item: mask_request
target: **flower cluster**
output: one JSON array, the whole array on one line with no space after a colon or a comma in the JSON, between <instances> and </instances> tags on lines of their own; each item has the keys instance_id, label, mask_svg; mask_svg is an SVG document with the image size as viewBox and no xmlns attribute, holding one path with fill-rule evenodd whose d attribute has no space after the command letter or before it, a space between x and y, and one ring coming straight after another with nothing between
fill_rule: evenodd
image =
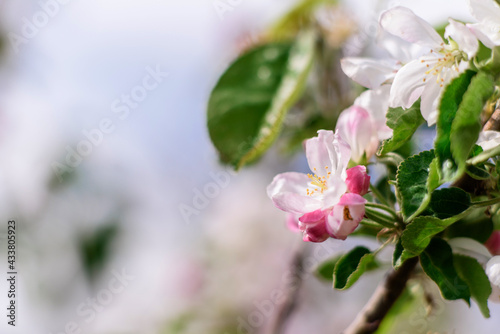
<instances>
[{"instance_id":1,"label":"flower cluster","mask_svg":"<svg viewBox=\"0 0 500 334\"><path fill-rule=\"evenodd\" d=\"M351 150L349 146L338 134L331 131L320 130L317 137L311 138L305 142L305 149L308 163L312 174L290 172L277 175L267 189L268 194L276 207L284 211L298 216L298 228L304 233L303 241L321 242L330 237L343 240L356 229L364 215L366 201L362 196L368 192L370 178L367 174L364 165L346 169L351 156Z\"/></svg>"}]
</instances>

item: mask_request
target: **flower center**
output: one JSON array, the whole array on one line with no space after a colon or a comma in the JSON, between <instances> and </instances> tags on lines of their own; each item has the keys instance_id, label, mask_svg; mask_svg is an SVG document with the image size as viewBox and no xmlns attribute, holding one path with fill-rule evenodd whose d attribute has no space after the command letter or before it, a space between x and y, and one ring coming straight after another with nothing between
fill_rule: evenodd
<instances>
[{"instance_id":1,"label":"flower center","mask_svg":"<svg viewBox=\"0 0 500 334\"><path fill-rule=\"evenodd\" d=\"M421 60L422 63L428 63L426 66L428 69L425 73L426 77L423 78L423 82L427 81L429 75L436 76L436 82L440 84L440 88L444 86L445 82L448 78L448 71L445 69L452 69L459 72L459 64L462 60L467 59L467 55L465 53L458 49L458 45L454 41L450 41L450 44L446 45L442 44L443 48L438 52L431 50L431 52L439 57L436 63L436 59L428 60ZM434 64L429 64L430 61Z\"/></svg>"},{"instance_id":2,"label":"flower center","mask_svg":"<svg viewBox=\"0 0 500 334\"><path fill-rule=\"evenodd\" d=\"M306 192L308 196L312 196L315 194L319 194L319 193L323 194L324 191L328 189L327 182L332 172L328 171L328 170L328 166L324 167L327 173L326 176L319 176L315 173L314 175L312 174L308 174L308 176L311 181L311 186L314 188L311 190L308 188ZM314 173L315 172L317 172L317 168L313 168Z\"/></svg>"}]
</instances>

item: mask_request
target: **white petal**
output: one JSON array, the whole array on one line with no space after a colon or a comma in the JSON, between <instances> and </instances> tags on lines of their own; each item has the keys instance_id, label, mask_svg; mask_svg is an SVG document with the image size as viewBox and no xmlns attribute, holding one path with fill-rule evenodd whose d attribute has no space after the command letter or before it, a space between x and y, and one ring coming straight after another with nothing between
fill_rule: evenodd
<instances>
[{"instance_id":1,"label":"white petal","mask_svg":"<svg viewBox=\"0 0 500 334\"><path fill-rule=\"evenodd\" d=\"M430 24L416 15L408 8L398 6L386 11L381 15L380 22L381 26L388 32L403 39L403 40L420 45L427 46L431 48L440 48L443 42L443 40Z\"/></svg>"},{"instance_id":2,"label":"white petal","mask_svg":"<svg viewBox=\"0 0 500 334\"><path fill-rule=\"evenodd\" d=\"M379 86L383 83L392 80L398 68L396 62L374 60L369 58L348 57L341 60L341 67L344 73L350 78L361 85L368 88L375 88Z\"/></svg>"},{"instance_id":3,"label":"white petal","mask_svg":"<svg viewBox=\"0 0 500 334\"><path fill-rule=\"evenodd\" d=\"M389 105L392 107L400 107L408 108L412 106L413 104L420 96L419 94L413 94L414 91L426 84L424 80L427 69L426 64L429 64L430 59L426 62L422 62L420 58L407 64L400 70L398 72L391 87Z\"/></svg>"},{"instance_id":4,"label":"white petal","mask_svg":"<svg viewBox=\"0 0 500 334\"><path fill-rule=\"evenodd\" d=\"M478 142L477 140L477 145L481 146L483 150L487 150L491 149L500 145L500 132L496 131L484 131L479 134Z\"/></svg>"},{"instance_id":5,"label":"white petal","mask_svg":"<svg viewBox=\"0 0 500 334\"><path fill-rule=\"evenodd\" d=\"M431 77L426 84L421 96L421 113L423 117L427 122L430 127L435 124L437 120L439 101L441 97L443 91L443 87L440 87L441 83L438 83L434 77Z\"/></svg>"},{"instance_id":6,"label":"white petal","mask_svg":"<svg viewBox=\"0 0 500 334\"><path fill-rule=\"evenodd\" d=\"M324 209L332 207L338 203L343 194L345 194L347 190L347 186L345 182L341 177L334 175L329 178L327 182L329 188L324 192L323 197L323 207Z\"/></svg>"},{"instance_id":7,"label":"white petal","mask_svg":"<svg viewBox=\"0 0 500 334\"><path fill-rule=\"evenodd\" d=\"M462 254L463 255L470 256L476 259L484 265L491 257L491 255L487 248L482 244L477 241L470 238L460 237L456 238L451 238L448 242L452 249L454 253Z\"/></svg>"},{"instance_id":8,"label":"white petal","mask_svg":"<svg viewBox=\"0 0 500 334\"><path fill-rule=\"evenodd\" d=\"M467 24L467 26L471 31L483 44L489 48L492 48L496 46L500 45L500 26L493 26L488 24L480 23L475 24Z\"/></svg>"},{"instance_id":9,"label":"white petal","mask_svg":"<svg viewBox=\"0 0 500 334\"><path fill-rule=\"evenodd\" d=\"M275 177L272 182L267 188L267 194L272 200L276 207L284 211L295 214L302 214L320 209L322 205L321 201L310 196L307 196L307 190L310 180L306 174L292 172L279 174Z\"/></svg>"},{"instance_id":10,"label":"white petal","mask_svg":"<svg viewBox=\"0 0 500 334\"><path fill-rule=\"evenodd\" d=\"M496 25L500 24L500 7L495 0L468 0L469 8L472 15L479 21L485 23Z\"/></svg>"},{"instance_id":11,"label":"white petal","mask_svg":"<svg viewBox=\"0 0 500 334\"><path fill-rule=\"evenodd\" d=\"M379 29L377 36L377 43L380 47L384 49L390 54L392 58L398 61L398 63L405 64L429 52L429 48L416 44L408 42L394 35L393 35L382 29Z\"/></svg>"},{"instance_id":12,"label":"white petal","mask_svg":"<svg viewBox=\"0 0 500 334\"><path fill-rule=\"evenodd\" d=\"M487 262L486 267L486 273L489 279L492 284L498 287L500 287L500 256L494 256Z\"/></svg>"},{"instance_id":13,"label":"white petal","mask_svg":"<svg viewBox=\"0 0 500 334\"><path fill-rule=\"evenodd\" d=\"M365 152L367 152L367 157L370 152L372 147L372 141L373 137L376 137L375 127L374 123L369 114L364 108L357 106L352 106L341 113L337 122L336 128L341 137L351 146L351 159L354 161L359 163Z\"/></svg>"},{"instance_id":14,"label":"white petal","mask_svg":"<svg viewBox=\"0 0 500 334\"><path fill-rule=\"evenodd\" d=\"M479 45L478 41L476 37L464 24L457 22L452 19L449 19L449 24L445 30L445 38L451 37L459 46L460 50L463 50L468 55L469 59L473 58L477 52Z\"/></svg>"}]
</instances>

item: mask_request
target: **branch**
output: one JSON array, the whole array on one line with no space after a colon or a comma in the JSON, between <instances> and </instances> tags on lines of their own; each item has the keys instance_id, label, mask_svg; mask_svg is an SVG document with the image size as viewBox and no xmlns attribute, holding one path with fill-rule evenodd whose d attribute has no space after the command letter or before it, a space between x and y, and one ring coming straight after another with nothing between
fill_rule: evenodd
<instances>
[{"instance_id":1,"label":"branch","mask_svg":"<svg viewBox=\"0 0 500 334\"><path fill-rule=\"evenodd\" d=\"M500 131L500 109L496 109L486 123L483 128L483 131L493 130L496 131Z\"/></svg>"},{"instance_id":2,"label":"branch","mask_svg":"<svg viewBox=\"0 0 500 334\"><path fill-rule=\"evenodd\" d=\"M414 257L403 263L399 269L395 271L393 270L388 274L384 282L380 284L366 305L354 321L342 334L368 334L373 333L377 330L383 319L404 290L407 282L411 275L418 261L418 257Z\"/></svg>"}]
</instances>

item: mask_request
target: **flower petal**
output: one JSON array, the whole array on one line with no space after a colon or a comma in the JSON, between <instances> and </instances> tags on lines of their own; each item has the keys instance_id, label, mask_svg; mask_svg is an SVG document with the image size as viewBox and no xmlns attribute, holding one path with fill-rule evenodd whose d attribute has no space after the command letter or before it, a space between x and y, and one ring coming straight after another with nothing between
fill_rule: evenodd
<instances>
[{"instance_id":1,"label":"flower petal","mask_svg":"<svg viewBox=\"0 0 500 334\"><path fill-rule=\"evenodd\" d=\"M421 113L423 117L427 122L429 126L431 126L436 123L438 114L438 108L440 99L443 92L443 87L440 87L441 83L437 83L437 81L432 77L427 83L421 94Z\"/></svg>"},{"instance_id":2,"label":"flower petal","mask_svg":"<svg viewBox=\"0 0 500 334\"><path fill-rule=\"evenodd\" d=\"M389 103L390 107L400 107L407 108L411 107L420 96L421 95L413 93L419 88L425 86L426 81L424 81L425 73L428 69L427 65L434 61L434 57L426 57L421 59L416 59L404 66L398 72L391 87Z\"/></svg>"},{"instance_id":3,"label":"flower petal","mask_svg":"<svg viewBox=\"0 0 500 334\"><path fill-rule=\"evenodd\" d=\"M330 208L337 204L342 196L347 190L347 186L345 182L343 177L336 175L332 175L327 181L328 189L324 191L322 199L324 208Z\"/></svg>"},{"instance_id":4,"label":"flower petal","mask_svg":"<svg viewBox=\"0 0 500 334\"><path fill-rule=\"evenodd\" d=\"M392 135L392 130L386 124L387 121L386 116L389 106L389 101L391 86L389 85L381 85L378 89L372 90L367 90L360 95L354 102L354 105L360 106L367 110L374 122L379 140L389 139Z\"/></svg>"},{"instance_id":5,"label":"flower petal","mask_svg":"<svg viewBox=\"0 0 500 334\"><path fill-rule=\"evenodd\" d=\"M500 6L493 0L468 0L469 9L473 17L479 21L483 23L494 25L498 25L500 22Z\"/></svg>"},{"instance_id":6,"label":"flower petal","mask_svg":"<svg viewBox=\"0 0 500 334\"><path fill-rule=\"evenodd\" d=\"M403 40L420 45L427 46L431 48L440 48L443 41L441 37L429 23L416 15L408 8L398 6L390 9L381 14L380 25L388 32L403 39Z\"/></svg>"},{"instance_id":7,"label":"flower petal","mask_svg":"<svg viewBox=\"0 0 500 334\"><path fill-rule=\"evenodd\" d=\"M500 45L500 26L495 26L487 24L481 23L475 24L467 24L467 28L486 46L490 48Z\"/></svg>"},{"instance_id":8,"label":"flower petal","mask_svg":"<svg viewBox=\"0 0 500 334\"><path fill-rule=\"evenodd\" d=\"M352 193L358 194L362 196L368 192L370 184L370 177L366 171L366 167L362 165L358 165L347 170L347 177L346 182L349 192Z\"/></svg>"},{"instance_id":9,"label":"flower petal","mask_svg":"<svg viewBox=\"0 0 500 334\"><path fill-rule=\"evenodd\" d=\"M337 122L336 128L341 137L351 146L351 159L354 161L359 163L366 151L368 159L373 152L373 141L375 141L375 147L378 143L378 140L375 128L375 125L368 112L362 107L355 105L343 111L340 115Z\"/></svg>"},{"instance_id":10,"label":"flower petal","mask_svg":"<svg viewBox=\"0 0 500 334\"><path fill-rule=\"evenodd\" d=\"M424 46L408 42L394 35L389 33L383 29L379 29L377 36L377 43L381 48L386 50L398 63L405 64L429 52L429 48Z\"/></svg>"},{"instance_id":11,"label":"flower petal","mask_svg":"<svg viewBox=\"0 0 500 334\"><path fill-rule=\"evenodd\" d=\"M485 247L489 250L492 255L500 255L500 231L496 230L492 234L485 244Z\"/></svg>"},{"instance_id":12,"label":"flower petal","mask_svg":"<svg viewBox=\"0 0 500 334\"><path fill-rule=\"evenodd\" d=\"M368 88L373 89L384 83L392 80L399 67L395 62L374 60L369 58L351 57L341 59L341 67L344 73L350 78L361 85Z\"/></svg>"},{"instance_id":13,"label":"flower petal","mask_svg":"<svg viewBox=\"0 0 500 334\"><path fill-rule=\"evenodd\" d=\"M500 287L500 256L494 256L487 262L486 267L486 273L489 279L492 284L498 287Z\"/></svg>"},{"instance_id":14,"label":"flower petal","mask_svg":"<svg viewBox=\"0 0 500 334\"><path fill-rule=\"evenodd\" d=\"M464 51L468 55L469 59L472 59L478 51L479 45L478 41L476 37L464 24L457 22L452 19L449 19L449 25L446 27L444 36L447 38L451 37L458 45L460 49Z\"/></svg>"},{"instance_id":15,"label":"flower petal","mask_svg":"<svg viewBox=\"0 0 500 334\"><path fill-rule=\"evenodd\" d=\"M300 173L291 172L287 173L278 174L267 188L267 193L276 207L286 212L297 214L302 214L314 211L321 208L321 201L306 195L308 184L310 180L307 175Z\"/></svg>"},{"instance_id":16,"label":"flower petal","mask_svg":"<svg viewBox=\"0 0 500 334\"><path fill-rule=\"evenodd\" d=\"M326 225L328 233L333 237L337 239L345 240L349 234L351 234L356 229L363 217L365 212L365 200L360 196L356 194L345 194L342 198L338 205L334 206L333 210L327 217L327 223ZM347 205L349 203L353 203L351 204Z\"/></svg>"},{"instance_id":17,"label":"flower petal","mask_svg":"<svg viewBox=\"0 0 500 334\"><path fill-rule=\"evenodd\" d=\"M481 146L483 150L487 150L491 149L500 145L500 132L488 130L489 131L484 131L479 134L479 139L478 137L477 145Z\"/></svg>"}]
</instances>

